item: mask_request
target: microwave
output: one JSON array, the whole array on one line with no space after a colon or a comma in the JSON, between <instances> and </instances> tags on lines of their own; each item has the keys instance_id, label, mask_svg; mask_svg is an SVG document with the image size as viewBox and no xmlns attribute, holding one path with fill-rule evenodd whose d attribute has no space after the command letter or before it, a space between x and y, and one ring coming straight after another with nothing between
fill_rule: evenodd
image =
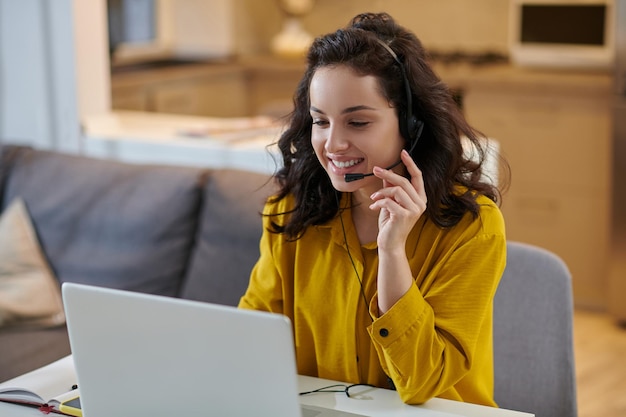
<instances>
[{"instance_id":1,"label":"microwave","mask_svg":"<svg viewBox=\"0 0 626 417\"><path fill-rule=\"evenodd\" d=\"M518 66L590 69L610 69L613 65L615 54L615 0L510 0L509 15L509 50L511 61Z\"/></svg>"}]
</instances>

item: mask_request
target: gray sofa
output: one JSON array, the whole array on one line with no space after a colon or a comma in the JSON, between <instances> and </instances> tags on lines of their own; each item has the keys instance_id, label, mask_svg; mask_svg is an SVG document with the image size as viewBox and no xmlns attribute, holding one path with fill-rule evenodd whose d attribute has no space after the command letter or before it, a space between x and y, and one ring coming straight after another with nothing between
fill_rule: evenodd
<instances>
[{"instance_id":1,"label":"gray sofa","mask_svg":"<svg viewBox=\"0 0 626 417\"><path fill-rule=\"evenodd\" d=\"M40 150L27 147L5 145L0 148L0 213L16 196L21 196L25 203L44 254L59 282L75 282L236 306L246 287L250 271L258 256L258 242L262 231L260 211L266 198L275 189L269 177L261 174L232 170L216 170L177 166L136 165ZM0 382L41 366L70 353L67 330L64 326L48 329L22 329L0 328Z\"/></svg>"}]
</instances>

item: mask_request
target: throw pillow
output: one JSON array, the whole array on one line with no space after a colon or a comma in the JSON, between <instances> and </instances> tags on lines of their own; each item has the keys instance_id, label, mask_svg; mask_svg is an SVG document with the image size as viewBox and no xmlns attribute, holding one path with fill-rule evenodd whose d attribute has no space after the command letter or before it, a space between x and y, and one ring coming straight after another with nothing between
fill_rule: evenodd
<instances>
[{"instance_id":1,"label":"throw pillow","mask_svg":"<svg viewBox=\"0 0 626 417\"><path fill-rule=\"evenodd\" d=\"M65 324L65 317L62 304L59 284L47 262L40 247L31 221L24 202L21 198L15 198L0 216L0 328L9 327L51 327Z\"/></svg>"}]
</instances>

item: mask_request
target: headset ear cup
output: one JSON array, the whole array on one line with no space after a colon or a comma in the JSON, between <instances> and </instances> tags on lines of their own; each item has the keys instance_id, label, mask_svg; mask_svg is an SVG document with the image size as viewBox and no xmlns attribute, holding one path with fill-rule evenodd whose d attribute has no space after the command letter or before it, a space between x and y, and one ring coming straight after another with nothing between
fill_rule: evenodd
<instances>
[{"instance_id":1,"label":"headset ear cup","mask_svg":"<svg viewBox=\"0 0 626 417\"><path fill-rule=\"evenodd\" d=\"M419 126L419 122L416 116L412 116L407 118L407 124L408 138L409 136L411 142L417 139L417 135Z\"/></svg>"},{"instance_id":2,"label":"headset ear cup","mask_svg":"<svg viewBox=\"0 0 626 417\"><path fill-rule=\"evenodd\" d=\"M400 112L398 116L399 120L399 128L401 136L402 136L408 144L410 141L410 137L409 133L410 131L408 128L406 115L404 112Z\"/></svg>"},{"instance_id":3,"label":"headset ear cup","mask_svg":"<svg viewBox=\"0 0 626 417\"><path fill-rule=\"evenodd\" d=\"M423 129L424 123L418 119L414 116L410 116L412 117L406 119L405 127L408 132L408 136L403 136L411 138L407 140L407 148L408 152L412 155L414 150L421 135Z\"/></svg>"},{"instance_id":4,"label":"headset ear cup","mask_svg":"<svg viewBox=\"0 0 626 417\"><path fill-rule=\"evenodd\" d=\"M415 116L407 116L405 112L400 112L399 117L399 124L400 132L403 138L410 144L415 140L417 133L419 121Z\"/></svg>"}]
</instances>

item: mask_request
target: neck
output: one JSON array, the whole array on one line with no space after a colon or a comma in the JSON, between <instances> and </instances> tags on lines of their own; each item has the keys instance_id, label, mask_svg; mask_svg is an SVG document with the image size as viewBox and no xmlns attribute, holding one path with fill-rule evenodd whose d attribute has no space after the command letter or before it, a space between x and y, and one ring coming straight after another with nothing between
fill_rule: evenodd
<instances>
[{"instance_id":1,"label":"neck","mask_svg":"<svg viewBox=\"0 0 626 417\"><path fill-rule=\"evenodd\" d=\"M361 188L351 193L351 201L353 206L358 206L359 209L364 209L369 211L369 206L372 202L370 197L376 190L380 189L380 185L377 185L372 188L368 187Z\"/></svg>"},{"instance_id":2,"label":"neck","mask_svg":"<svg viewBox=\"0 0 626 417\"><path fill-rule=\"evenodd\" d=\"M366 244L376 240L378 233L378 213L369 209L371 202L369 195L365 198L358 198L358 192L352 193L352 220L361 244Z\"/></svg>"}]
</instances>

